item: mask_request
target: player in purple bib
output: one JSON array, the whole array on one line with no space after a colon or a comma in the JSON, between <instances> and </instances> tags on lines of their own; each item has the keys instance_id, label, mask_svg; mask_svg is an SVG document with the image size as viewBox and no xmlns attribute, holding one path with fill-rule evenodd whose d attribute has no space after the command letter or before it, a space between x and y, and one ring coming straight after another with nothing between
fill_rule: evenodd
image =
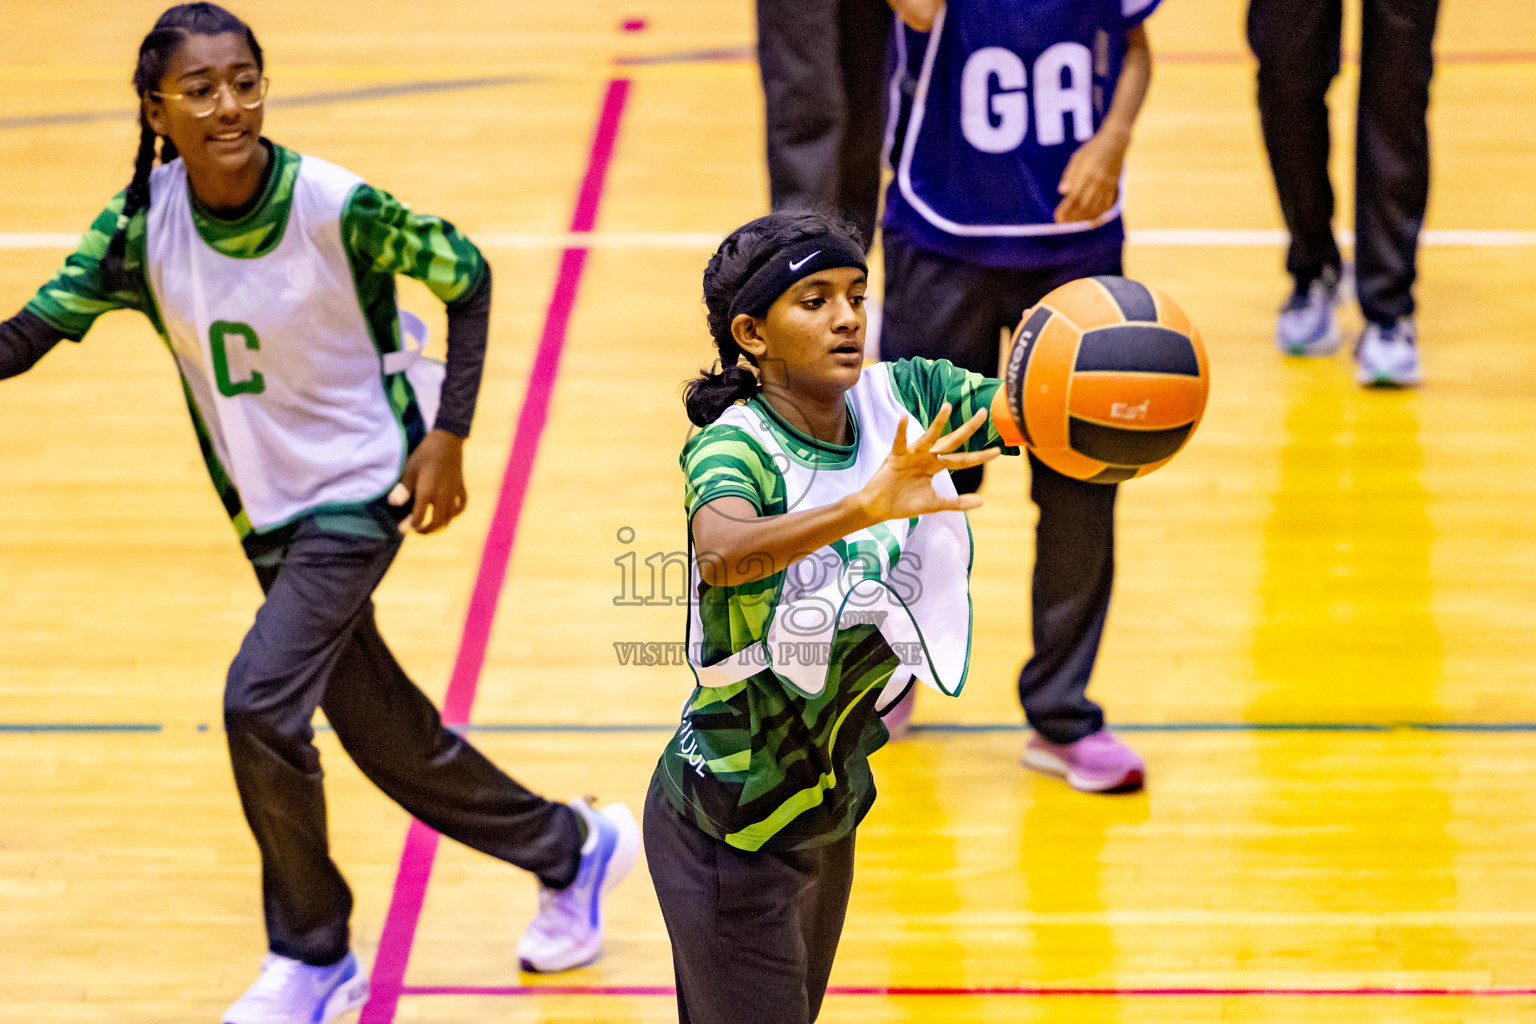
<instances>
[{"instance_id":1,"label":"player in purple bib","mask_svg":"<svg viewBox=\"0 0 1536 1024\"><path fill-rule=\"evenodd\" d=\"M996 375L1002 338L1029 308L1055 287L1080 277L1121 274L1124 232L1120 216L1120 175L1131 132L1151 79L1151 53L1144 24L1158 0L890 0L903 24L897 25L886 156L895 176L887 190L883 240L886 279L881 358L946 358L967 370ZM1032 596L1034 653L1019 674L1019 695L1033 733L1024 751L1025 766L1063 777L1080 790L1098 792L1138 789L1146 773L1142 759L1105 728L1103 710L1085 695L1108 611L1113 579L1115 486L1071 480L1031 457L1031 497L1040 508ZM980 487L980 467L952 475L961 493Z\"/></svg>"}]
</instances>

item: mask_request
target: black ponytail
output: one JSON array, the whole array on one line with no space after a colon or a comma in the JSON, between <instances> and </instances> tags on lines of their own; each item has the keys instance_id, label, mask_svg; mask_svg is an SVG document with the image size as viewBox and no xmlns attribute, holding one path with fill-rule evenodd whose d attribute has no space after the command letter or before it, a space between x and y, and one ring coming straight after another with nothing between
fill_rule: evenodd
<instances>
[{"instance_id":1,"label":"black ponytail","mask_svg":"<svg viewBox=\"0 0 1536 1024\"><path fill-rule=\"evenodd\" d=\"M724 364L723 360L716 364L717 370L702 370L700 375L684 383L684 402L690 421L701 427L711 424L727 409L738 402L750 399L760 391L760 384L756 375L750 370L736 363ZM753 357L738 350L738 354L754 364Z\"/></svg>"},{"instance_id":2,"label":"black ponytail","mask_svg":"<svg viewBox=\"0 0 1536 1024\"><path fill-rule=\"evenodd\" d=\"M742 287L776 252L801 240L829 235L840 236L861 252L864 246L856 228L840 217L820 211L800 210L773 213L745 224L726 237L708 263L702 279L708 327L719 355L717 370L705 370L684 384L683 397L689 420L700 427L709 425L734 404L754 397L760 390L759 378L744 363L756 367L756 358L740 349L731 330L733 301Z\"/></svg>"},{"instance_id":3,"label":"black ponytail","mask_svg":"<svg viewBox=\"0 0 1536 1024\"><path fill-rule=\"evenodd\" d=\"M243 36L259 68L264 68L263 53L252 30L241 19L213 3L200 2L178 5L165 11L141 43L132 83L139 97L140 140L134 164L134 174L125 192L125 203L102 263L103 274L114 290L124 287L127 229L134 216L150 205L150 176L156 161L156 135L148 121L145 104L149 94L158 91L169 64L184 41L190 36L232 33ZM165 165L177 157L177 149L168 137L160 141L158 158Z\"/></svg>"}]
</instances>

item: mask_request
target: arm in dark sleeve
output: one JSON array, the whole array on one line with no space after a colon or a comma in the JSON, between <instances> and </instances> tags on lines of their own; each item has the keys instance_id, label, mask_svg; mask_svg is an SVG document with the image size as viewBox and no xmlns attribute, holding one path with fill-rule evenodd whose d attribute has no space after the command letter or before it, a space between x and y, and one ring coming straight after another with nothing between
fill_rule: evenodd
<instances>
[{"instance_id":1,"label":"arm in dark sleeve","mask_svg":"<svg viewBox=\"0 0 1536 1024\"><path fill-rule=\"evenodd\" d=\"M478 285L447 305L447 342L446 373L434 427L463 438L468 437L476 405L487 347L492 288L490 267L486 265Z\"/></svg>"},{"instance_id":2,"label":"arm in dark sleeve","mask_svg":"<svg viewBox=\"0 0 1536 1024\"><path fill-rule=\"evenodd\" d=\"M387 193L361 183L349 195L342 217L342 233L356 274L403 274L421 281L446 305L448 315L447 368L435 428L467 438L475 407L487 343L491 288L489 266L473 243L445 219L417 212Z\"/></svg>"},{"instance_id":3,"label":"arm in dark sleeve","mask_svg":"<svg viewBox=\"0 0 1536 1024\"><path fill-rule=\"evenodd\" d=\"M23 309L10 319L0 323L0 379L16 376L30 369L60 341L67 336L27 309Z\"/></svg>"}]
</instances>

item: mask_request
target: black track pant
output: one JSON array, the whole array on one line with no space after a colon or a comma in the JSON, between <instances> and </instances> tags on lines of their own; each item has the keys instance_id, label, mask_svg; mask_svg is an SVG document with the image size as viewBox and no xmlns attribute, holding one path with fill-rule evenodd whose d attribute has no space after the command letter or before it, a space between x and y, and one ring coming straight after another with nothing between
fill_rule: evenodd
<instances>
[{"instance_id":1,"label":"black track pant","mask_svg":"<svg viewBox=\"0 0 1536 1024\"><path fill-rule=\"evenodd\" d=\"M437 710L397 664L377 630L371 596L401 544L393 518L381 508L372 519L309 517L292 527L286 547L256 569L266 598L229 671L224 714L233 769L242 804L261 853L264 909L271 951L316 965L334 962L347 953L351 893L329 855L322 772L310 722L318 705L360 770L399 805L446 836L535 873L549 886L569 885L579 867L579 829L574 810L530 793L442 724Z\"/></svg>"},{"instance_id":2,"label":"black track pant","mask_svg":"<svg viewBox=\"0 0 1536 1024\"><path fill-rule=\"evenodd\" d=\"M1085 696L1108 612L1114 573L1114 508L1118 485L1090 484L1059 474L1031 456L1031 497L1039 509L1032 591L1034 652L1018 677L1020 699L1030 725L1047 740L1065 745L1103 728L1103 709ZM897 232L882 236L886 279L882 359L893 360L912 357L945 358L964 368L990 376L998 375L1002 331L1015 328L1024 310L1059 285L1084 276L1122 273L1118 255L1090 264L1038 272L981 267L917 249ZM961 493L976 491L982 481L981 467L951 474Z\"/></svg>"},{"instance_id":3,"label":"black track pant","mask_svg":"<svg viewBox=\"0 0 1536 1024\"><path fill-rule=\"evenodd\" d=\"M705 834L674 810L654 776L644 810L644 837L647 860L671 942L680 1024L810 1024L819 1014L843 924L852 883L855 841L853 835L816 849L783 853L741 851Z\"/></svg>"},{"instance_id":4,"label":"black track pant","mask_svg":"<svg viewBox=\"0 0 1536 1024\"><path fill-rule=\"evenodd\" d=\"M1385 324L1412 313L1418 236L1426 209L1429 181L1429 144L1426 118L1433 67L1432 46L1439 0L1363 0L1363 25L1356 151L1356 264L1360 305L1367 319ZM1258 102L1262 129L1285 222L1292 238L1286 268L1303 286L1340 261L1331 226L1335 198L1328 175L1330 141L1326 91L1340 69L1342 0L1250 0L1247 25L1249 44L1258 59Z\"/></svg>"},{"instance_id":5,"label":"black track pant","mask_svg":"<svg viewBox=\"0 0 1536 1024\"><path fill-rule=\"evenodd\" d=\"M819 208L839 213L857 225L867 246L872 241L878 208L885 107L886 56L893 15L885 0L757 0L758 55L766 101L767 154L772 209Z\"/></svg>"}]
</instances>

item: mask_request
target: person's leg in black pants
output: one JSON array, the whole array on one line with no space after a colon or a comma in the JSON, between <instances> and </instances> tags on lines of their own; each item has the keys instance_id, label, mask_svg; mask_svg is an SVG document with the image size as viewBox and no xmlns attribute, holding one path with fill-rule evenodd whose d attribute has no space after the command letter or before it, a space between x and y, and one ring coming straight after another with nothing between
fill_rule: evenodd
<instances>
[{"instance_id":1,"label":"person's leg in black pants","mask_svg":"<svg viewBox=\"0 0 1536 1024\"><path fill-rule=\"evenodd\" d=\"M998 375L1001 335L1007 321L1010 272L983 267L917 249L904 236L888 232L881 236L886 280L880 357L886 361L910 358L946 359L963 368L989 376ZM954 471L950 474L959 494L978 491L983 478L983 466Z\"/></svg>"},{"instance_id":2,"label":"person's leg in black pants","mask_svg":"<svg viewBox=\"0 0 1536 1024\"><path fill-rule=\"evenodd\" d=\"M451 839L535 874L547 888L560 889L571 883L579 869L581 836L573 808L532 793L506 774L458 734L444 727L438 710L396 662L377 629L370 605L330 678L321 707L346 752L375 785L414 817Z\"/></svg>"},{"instance_id":3,"label":"person's leg in black pants","mask_svg":"<svg viewBox=\"0 0 1536 1024\"><path fill-rule=\"evenodd\" d=\"M1426 117L1433 66L1432 46L1439 0L1365 0L1364 7L1356 164L1356 255L1359 301L1365 318L1385 326L1413 314L1417 247L1427 202L1429 183L1429 143Z\"/></svg>"},{"instance_id":4,"label":"person's leg in black pants","mask_svg":"<svg viewBox=\"0 0 1536 1024\"><path fill-rule=\"evenodd\" d=\"M1031 496L1039 508L1032 593L1034 651L1018 677L1020 699L1029 722L1045 740L1061 745L1072 743L1103 728L1103 710L1085 696L1106 619L1114 572L1114 506L1118 486L1086 483L1061 475L1031 456ZM1001 332L1016 325L1023 312L1058 286L1079 277L1122 273L1118 256L1097 263L1034 273L977 267L913 248L902 235L883 236L887 283L884 358L946 358L967 369L993 376L997 375ZM979 468L950 474L961 494L976 490L982 480Z\"/></svg>"},{"instance_id":5,"label":"person's leg in black pants","mask_svg":"<svg viewBox=\"0 0 1536 1024\"><path fill-rule=\"evenodd\" d=\"M1058 746L1073 743L1103 728L1103 709L1086 696L1108 612L1114 576L1114 509L1119 485L1088 483L1059 474L1030 453L1031 497L1041 511L1036 529L1036 559L1032 582L1034 652L1018 676L1019 697L1029 723L1041 737Z\"/></svg>"},{"instance_id":6,"label":"person's leg in black pants","mask_svg":"<svg viewBox=\"0 0 1536 1024\"><path fill-rule=\"evenodd\" d=\"M1283 216L1291 237L1286 266L1301 293L1328 268L1338 271L1341 260L1331 227L1335 199L1328 173L1330 142L1327 90L1341 68L1342 0L1250 0L1247 22L1248 42L1259 62L1257 95L1261 126Z\"/></svg>"},{"instance_id":7,"label":"person's leg in black pants","mask_svg":"<svg viewBox=\"0 0 1536 1024\"><path fill-rule=\"evenodd\" d=\"M840 159L838 211L858 228L867 248L873 244L880 198L881 160L888 94L887 55L894 17L887 0L839 0L839 37L843 90L849 108Z\"/></svg>"},{"instance_id":8,"label":"person's leg in black pants","mask_svg":"<svg viewBox=\"0 0 1536 1024\"><path fill-rule=\"evenodd\" d=\"M841 213L858 227L867 246L874 234L878 196L883 125L885 56L892 15L884 0L757 0L758 55L766 103L767 153L772 209L815 208Z\"/></svg>"},{"instance_id":9,"label":"person's leg in black pants","mask_svg":"<svg viewBox=\"0 0 1536 1024\"><path fill-rule=\"evenodd\" d=\"M436 713L389 656L373 624L371 596L400 547L393 521L381 512L377 531L327 532L312 518L299 522L279 563L257 568L266 598L230 669L225 694L224 716L233 770L242 805L261 853L264 907L271 951L316 966L335 962L347 954L351 894L329 854L322 774L311 723L315 709L323 704L336 731L366 773L416 815L449 835L545 874L546 884L568 884L579 866L579 829L572 809L548 803L513 783L442 725Z\"/></svg>"},{"instance_id":10,"label":"person's leg in black pants","mask_svg":"<svg viewBox=\"0 0 1536 1024\"><path fill-rule=\"evenodd\" d=\"M644 808L644 838L648 864L671 942L680 1024L809 1024L818 1017L843 925L852 881L855 841L852 835L817 849L783 852L739 850L702 832L673 808L654 778Z\"/></svg>"},{"instance_id":11,"label":"person's leg in black pants","mask_svg":"<svg viewBox=\"0 0 1536 1024\"><path fill-rule=\"evenodd\" d=\"M766 105L767 155L772 209L807 208L836 209L841 151L848 118L848 106L841 71L837 0L757 0L758 58Z\"/></svg>"},{"instance_id":12,"label":"person's leg in black pants","mask_svg":"<svg viewBox=\"0 0 1536 1024\"><path fill-rule=\"evenodd\" d=\"M1033 652L1018 676L1019 698L1029 724L1043 739L1058 745L1069 745L1104 728L1103 708L1086 696L1106 620L1114 577L1114 509L1119 485L1087 483L1058 473L1030 453L1031 497L1040 512L1036 527L1036 555L1031 587ZM1005 314L1009 323L1016 323L1026 311L1058 286L1080 277L1123 274L1119 255L1098 261L1035 274L1020 274L1012 281Z\"/></svg>"}]
</instances>

